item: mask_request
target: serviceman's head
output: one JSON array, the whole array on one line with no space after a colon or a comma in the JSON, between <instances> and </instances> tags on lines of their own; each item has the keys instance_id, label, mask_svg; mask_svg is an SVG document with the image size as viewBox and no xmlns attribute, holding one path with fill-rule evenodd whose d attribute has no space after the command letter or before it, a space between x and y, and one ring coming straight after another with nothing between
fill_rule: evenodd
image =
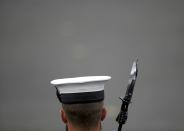
<instances>
[{"instance_id":1,"label":"serviceman's head","mask_svg":"<svg viewBox=\"0 0 184 131\"><path fill-rule=\"evenodd\" d=\"M103 121L106 115L106 110L103 106L103 102L102 101L100 102L91 103L83 104L62 104L63 109L61 111L61 117L63 121L67 126L68 128L77 129L81 131L89 131L91 130L96 131L96 130L101 128L101 121Z\"/></svg>"},{"instance_id":2,"label":"serviceman's head","mask_svg":"<svg viewBox=\"0 0 184 131\"><path fill-rule=\"evenodd\" d=\"M109 80L111 78L108 76L95 76L91 77L87 77L67 78L54 80L50 83L55 85L57 92L57 96L59 100L62 104L61 115L62 120L67 126L69 131L93 131L100 130L101 126L101 121L103 121L106 115L106 110L103 103L104 97L104 86L105 82Z\"/></svg>"}]
</instances>

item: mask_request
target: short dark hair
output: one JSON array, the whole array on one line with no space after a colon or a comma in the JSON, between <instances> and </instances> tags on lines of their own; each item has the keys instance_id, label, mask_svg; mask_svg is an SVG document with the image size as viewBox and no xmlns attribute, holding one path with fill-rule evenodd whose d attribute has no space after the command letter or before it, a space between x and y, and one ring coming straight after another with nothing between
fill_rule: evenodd
<instances>
[{"instance_id":1,"label":"short dark hair","mask_svg":"<svg viewBox=\"0 0 184 131\"><path fill-rule=\"evenodd\" d=\"M82 104L62 104L62 106L69 120L74 126L84 129L89 129L95 127L98 123L100 121L101 117L100 113L103 107L103 101L99 101L101 102L90 103Z\"/></svg>"}]
</instances>

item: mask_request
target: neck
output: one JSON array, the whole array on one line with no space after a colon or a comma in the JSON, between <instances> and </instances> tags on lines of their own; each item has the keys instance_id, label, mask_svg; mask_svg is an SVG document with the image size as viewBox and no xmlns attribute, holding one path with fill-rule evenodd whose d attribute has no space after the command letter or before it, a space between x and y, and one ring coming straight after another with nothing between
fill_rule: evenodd
<instances>
[{"instance_id":1,"label":"neck","mask_svg":"<svg viewBox=\"0 0 184 131\"><path fill-rule=\"evenodd\" d=\"M97 126L89 129L90 128L85 129L77 127L75 127L71 125L67 125L66 130L67 131L87 131L85 130L90 131L101 131L101 124L100 122Z\"/></svg>"}]
</instances>

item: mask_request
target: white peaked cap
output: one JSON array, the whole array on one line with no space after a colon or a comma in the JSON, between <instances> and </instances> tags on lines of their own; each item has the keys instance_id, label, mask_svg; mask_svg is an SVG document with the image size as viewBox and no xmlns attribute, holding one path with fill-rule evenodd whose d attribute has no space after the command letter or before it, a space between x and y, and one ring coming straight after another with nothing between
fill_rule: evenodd
<instances>
[{"instance_id":1,"label":"white peaked cap","mask_svg":"<svg viewBox=\"0 0 184 131\"><path fill-rule=\"evenodd\" d=\"M68 104L83 103L87 103L100 101L104 100L104 88L105 82L106 82L112 78L109 76L85 76L83 77L68 78L52 80L50 83L55 86L55 87L57 91L57 96L61 103Z\"/></svg>"}]
</instances>

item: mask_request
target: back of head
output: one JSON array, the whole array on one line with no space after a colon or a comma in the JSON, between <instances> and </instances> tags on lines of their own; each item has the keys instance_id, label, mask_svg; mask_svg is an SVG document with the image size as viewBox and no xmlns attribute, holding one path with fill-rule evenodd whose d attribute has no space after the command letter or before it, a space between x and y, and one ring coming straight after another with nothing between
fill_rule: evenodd
<instances>
[{"instance_id":1,"label":"back of head","mask_svg":"<svg viewBox=\"0 0 184 131\"><path fill-rule=\"evenodd\" d=\"M86 76L84 77L66 78L62 79L58 79L51 81L51 85L52 83L56 89L57 96L60 102L62 103L63 109L61 112L61 117L63 121L68 127L70 131L78 130L83 131L99 131L101 126L100 120L101 121L105 118L106 114L106 111L104 107L103 109L104 91L104 86L107 81L112 78L109 76Z\"/></svg>"},{"instance_id":2,"label":"back of head","mask_svg":"<svg viewBox=\"0 0 184 131\"><path fill-rule=\"evenodd\" d=\"M101 112L103 108L103 101L99 101L101 102L90 103L82 104L62 104L63 109L66 114L66 115L68 118L68 119L72 124L74 126L81 129L88 130L93 128L96 127L101 120Z\"/></svg>"}]
</instances>

